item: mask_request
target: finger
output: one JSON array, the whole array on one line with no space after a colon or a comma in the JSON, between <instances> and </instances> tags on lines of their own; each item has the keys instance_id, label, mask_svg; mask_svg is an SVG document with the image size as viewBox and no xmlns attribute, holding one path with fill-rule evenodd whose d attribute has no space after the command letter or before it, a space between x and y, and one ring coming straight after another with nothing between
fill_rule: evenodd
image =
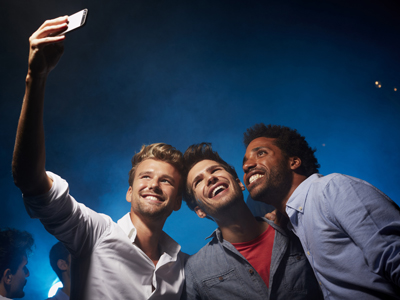
<instances>
[{"instance_id":1,"label":"finger","mask_svg":"<svg viewBox=\"0 0 400 300\"><path fill-rule=\"evenodd\" d=\"M265 216L266 218L272 221L275 221L276 219L276 214L272 213L267 213Z\"/></svg>"},{"instance_id":2,"label":"finger","mask_svg":"<svg viewBox=\"0 0 400 300\"><path fill-rule=\"evenodd\" d=\"M46 26L36 31L31 35L30 40L34 39L38 39L50 36L50 35L55 36L56 34L61 32L67 29L68 27L68 23L64 22L58 24Z\"/></svg>"},{"instance_id":3,"label":"finger","mask_svg":"<svg viewBox=\"0 0 400 300\"><path fill-rule=\"evenodd\" d=\"M61 35L59 36L49 36L44 38L38 39L32 39L30 43L31 48L35 49L36 48L41 48L47 45L51 44L55 44L63 41L64 39L65 41L65 35Z\"/></svg>"},{"instance_id":4,"label":"finger","mask_svg":"<svg viewBox=\"0 0 400 300\"><path fill-rule=\"evenodd\" d=\"M39 30L45 27L67 22L68 24L68 16L63 16L53 19L47 20L40 26L38 30Z\"/></svg>"}]
</instances>

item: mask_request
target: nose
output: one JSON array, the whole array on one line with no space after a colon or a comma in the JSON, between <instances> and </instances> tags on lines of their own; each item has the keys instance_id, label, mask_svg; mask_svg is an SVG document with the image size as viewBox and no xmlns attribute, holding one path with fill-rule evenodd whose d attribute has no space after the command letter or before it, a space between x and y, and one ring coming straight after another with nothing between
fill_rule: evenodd
<instances>
[{"instance_id":1,"label":"nose","mask_svg":"<svg viewBox=\"0 0 400 300\"><path fill-rule=\"evenodd\" d=\"M247 173L253 168L256 166L256 161L251 158L247 159L243 164L243 170L246 174Z\"/></svg>"},{"instance_id":2,"label":"nose","mask_svg":"<svg viewBox=\"0 0 400 300\"><path fill-rule=\"evenodd\" d=\"M207 179L207 185L209 185L213 184L218 180L216 176L215 175L211 173L211 175L210 173Z\"/></svg>"},{"instance_id":3,"label":"nose","mask_svg":"<svg viewBox=\"0 0 400 300\"><path fill-rule=\"evenodd\" d=\"M157 178L155 178L150 182L149 187L149 188L153 190L154 191L159 191L160 189L159 182Z\"/></svg>"}]
</instances>

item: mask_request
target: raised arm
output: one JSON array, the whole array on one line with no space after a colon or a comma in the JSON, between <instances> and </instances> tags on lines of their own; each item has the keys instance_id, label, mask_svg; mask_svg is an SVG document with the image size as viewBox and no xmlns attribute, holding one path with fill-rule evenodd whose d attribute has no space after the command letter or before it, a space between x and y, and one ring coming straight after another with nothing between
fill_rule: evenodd
<instances>
[{"instance_id":1,"label":"raised arm","mask_svg":"<svg viewBox=\"0 0 400 300\"><path fill-rule=\"evenodd\" d=\"M12 164L12 170L15 184L18 186L25 196L34 196L46 193L51 188L52 182L45 172L45 145L43 119L43 110L46 79L49 73L57 64L63 52L63 46L62 42L66 36L51 36L67 28L67 16L63 16L52 20L47 20L40 27L29 39L30 45L28 71L26 78L26 88L19 121L16 138Z\"/></svg>"}]
</instances>

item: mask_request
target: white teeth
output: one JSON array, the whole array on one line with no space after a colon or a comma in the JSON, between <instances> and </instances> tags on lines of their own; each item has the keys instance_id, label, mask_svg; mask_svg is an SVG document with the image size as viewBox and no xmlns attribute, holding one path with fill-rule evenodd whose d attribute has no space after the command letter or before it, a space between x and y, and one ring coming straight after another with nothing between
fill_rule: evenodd
<instances>
[{"instance_id":1,"label":"white teeth","mask_svg":"<svg viewBox=\"0 0 400 300\"><path fill-rule=\"evenodd\" d=\"M249 179L249 182L250 184L256 180L257 179L264 177L264 175L260 174L254 174L256 175L252 175Z\"/></svg>"},{"instance_id":2,"label":"white teeth","mask_svg":"<svg viewBox=\"0 0 400 300\"><path fill-rule=\"evenodd\" d=\"M223 186L217 186L219 187L215 188L212 194L213 198L219 190L224 190L227 188Z\"/></svg>"},{"instance_id":3,"label":"white teeth","mask_svg":"<svg viewBox=\"0 0 400 300\"><path fill-rule=\"evenodd\" d=\"M159 200L155 197L153 196L146 196L145 198L149 200L156 200L154 201Z\"/></svg>"}]
</instances>

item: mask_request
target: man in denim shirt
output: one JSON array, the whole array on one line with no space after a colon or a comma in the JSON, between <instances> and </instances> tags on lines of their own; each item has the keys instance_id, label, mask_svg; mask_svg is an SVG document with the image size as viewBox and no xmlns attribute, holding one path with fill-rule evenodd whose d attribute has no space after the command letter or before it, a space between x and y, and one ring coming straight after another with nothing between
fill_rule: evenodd
<instances>
[{"instance_id":1,"label":"man in denim shirt","mask_svg":"<svg viewBox=\"0 0 400 300\"><path fill-rule=\"evenodd\" d=\"M284 126L257 124L245 132L245 143L247 148L243 163L244 181L252 198L275 206L280 213L289 218L292 231L298 236L323 292L325 299L351 300L358 299L369 300L388 299L400 299L400 209L395 203L379 190L365 181L349 176L335 173L324 176L318 173L319 166L313 150L297 131Z\"/></svg>"},{"instance_id":2,"label":"man in denim shirt","mask_svg":"<svg viewBox=\"0 0 400 300\"><path fill-rule=\"evenodd\" d=\"M299 299L322 299L322 293L302 249L300 242L292 233L281 228L265 218L254 218L244 201L242 192L244 188L233 168L220 158L218 154L212 150L210 144L202 143L188 148L184 154L186 167L189 172L187 177L185 199L189 207L201 218L209 218L214 220L219 226L211 236L211 241L196 254L190 257L185 267L186 285L182 295L182 299Z\"/></svg>"}]
</instances>

